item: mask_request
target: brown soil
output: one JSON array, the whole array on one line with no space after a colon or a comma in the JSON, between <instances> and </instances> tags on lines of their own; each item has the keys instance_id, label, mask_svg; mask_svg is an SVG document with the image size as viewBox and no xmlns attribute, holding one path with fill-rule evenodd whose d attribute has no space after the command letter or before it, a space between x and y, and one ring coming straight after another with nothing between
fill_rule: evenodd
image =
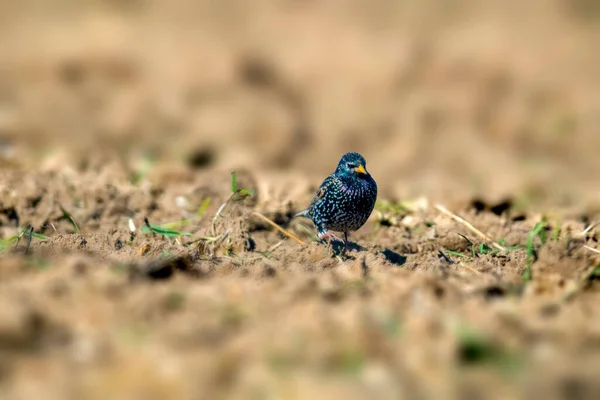
<instances>
[{"instance_id":1,"label":"brown soil","mask_svg":"<svg viewBox=\"0 0 600 400\"><path fill-rule=\"evenodd\" d=\"M452 2L351 1L343 6L325 2L239 1L107 2L4 2L0 6L0 299L0 398L30 399L405 398L600 398L600 256L595 250L600 234L593 224L600 221L598 117L600 113L600 10L592 1ZM325 245L315 242L312 224L292 215L306 206L320 181L333 170L342 153L360 150L380 188L379 203L367 225L354 234L348 260L337 257ZM218 209L231 195L230 171L237 171L238 188L251 189L254 195L228 204L215 220ZM144 232L145 219L154 225L184 220L172 229L192 235L170 237ZM434 207L440 203L493 240L489 242ZM303 240L301 245L266 224L256 213L261 213ZM9 240L30 224L38 236ZM540 235L530 234L539 221L546 221Z\"/></svg>"}]
</instances>

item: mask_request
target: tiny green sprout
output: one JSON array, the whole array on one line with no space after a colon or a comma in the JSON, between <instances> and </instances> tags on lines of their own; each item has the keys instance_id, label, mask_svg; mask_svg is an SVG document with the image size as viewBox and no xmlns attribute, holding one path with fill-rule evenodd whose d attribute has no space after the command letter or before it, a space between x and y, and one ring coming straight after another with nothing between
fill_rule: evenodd
<instances>
[{"instance_id":1,"label":"tiny green sprout","mask_svg":"<svg viewBox=\"0 0 600 400\"><path fill-rule=\"evenodd\" d=\"M515 251L524 249L527 246L519 245L512 245L514 246L509 246L504 249L504 252L508 253L513 252Z\"/></svg>"},{"instance_id":2,"label":"tiny green sprout","mask_svg":"<svg viewBox=\"0 0 600 400\"><path fill-rule=\"evenodd\" d=\"M215 223L220 216L223 211L231 202L235 202L240 201L244 199L248 196L253 195L253 191L245 189L238 189L237 182L237 175L234 170L231 174L231 185L232 193L229 197L219 208L213 218L213 233L215 229Z\"/></svg>"},{"instance_id":3,"label":"tiny green sprout","mask_svg":"<svg viewBox=\"0 0 600 400\"><path fill-rule=\"evenodd\" d=\"M231 193L235 194L239 194L243 196L242 198L253 195L255 193L251 190L247 189L238 189L237 182L237 172L233 171L232 173L231 171Z\"/></svg>"},{"instance_id":4,"label":"tiny green sprout","mask_svg":"<svg viewBox=\"0 0 600 400\"><path fill-rule=\"evenodd\" d=\"M534 240L538 236L542 245L546 243L546 229L547 223L545 219L542 219L542 221L538 222L530 232L528 233L527 240L526 250L527 254L527 265L522 277L525 282L529 281L533 279L532 272L532 265L535 261L537 256L536 251L534 245Z\"/></svg>"},{"instance_id":5,"label":"tiny green sprout","mask_svg":"<svg viewBox=\"0 0 600 400\"><path fill-rule=\"evenodd\" d=\"M253 195L253 191L246 189L239 189L236 193L232 195L231 200L235 202L243 200L249 196L251 196Z\"/></svg>"},{"instance_id":6,"label":"tiny green sprout","mask_svg":"<svg viewBox=\"0 0 600 400\"><path fill-rule=\"evenodd\" d=\"M203 200L203 201L196 212L196 216L201 217L202 217L208 208L211 202L211 198L207 198Z\"/></svg>"},{"instance_id":7,"label":"tiny green sprout","mask_svg":"<svg viewBox=\"0 0 600 400\"><path fill-rule=\"evenodd\" d=\"M18 235L16 235L1 240L0 243L0 251L4 251L8 248L14 243L18 240Z\"/></svg>"},{"instance_id":8,"label":"tiny green sprout","mask_svg":"<svg viewBox=\"0 0 600 400\"><path fill-rule=\"evenodd\" d=\"M232 193L236 193L237 191L237 175L236 171L232 171L231 174L231 191Z\"/></svg>"},{"instance_id":9,"label":"tiny green sprout","mask_svg":"<svg viewBox=\"0 0 600 400\"><path fill-rule=\"evenodd\" d=\"M473 246L474 244L468 237L460 233L457 233L457 235L463 238L469 245Z\"/></svg>"},{"instance_id":10,"label":"tiny green sprout","mask_svg":"<svg viewBox=\"0 0 600 400\"><path fill-rule=\"evenodd\" d=\"M231 185L232 195L231 200L233 201L237 201L242 200L248 196L250 196L254 194L252 190L244 189L238 189L237 180L237 175L236 171L232 171L234 172L231 172Z\"/></svg>"},{"instance_id":11,"label":"tiny green sprout","mask_svg":"<svg viewBox=\"0 0 600 400\"><path fill-rule=\"evenodd\" d=\"M169 228L162 225L155 224L148 222L147 224L141 227L141 232L146 233L150 233L162 235L172 238L173 237L189 236L193 236L190 232L180 232Z\"/></svg>"},{"instance_id":12,"label":"tiny green sprout","mask_svg":"<svg viewBox=\"0 0 600 400\"><path fill-rule=\"evenodd\" d=\"M72 226L75 233L79 233L80 231L78 226L73 217L71 213L70 213L61 205L59 205L59 207L63 215L63 218L67 219Z\"/></svg>"},{"instance_id":13,"label":"tiny green sprout","mask_svg":"<svg viewBox=\"0 0 600 400\"><path fill-rule=\"evenodd\" d=\"M475 245L468 237L460 233L457 233L457 235L459 235L461 237L469 244L472 258L473 257L474 259L476 255Z\"/></svg>"},{"instance_id":14,"label":"tiny green sprout","mask_svg":"<svg viewBox=\"0 0 600 400\"><path fill-rule=\"evenodd\" d=\"M22 230L19 236L18 237L16 245L18 245L19 242L24 235L26 238L25 253L28 253L30 245L32 241L33 237L33 233L34 229L32 225L26 225Z\"/></svg>"},{"instance_id":15,"label":"tiny green sprout","mask_svg":"<svg viewBox=\"0 0 600 400\"><path fill-rule=\"evenodd\" d=\"M562 230L561 223L559 222L557 222L552 231L551 236L551 241L557 241L560 237L561 232Z\"/></svg>"},{"instance_id":16,"label":"tiny green sprout","mask_svg":"<svg viewBox=\"0 0 600 400\"><path fill-rule=\"evenodd\" d=\"M34 232L32 225L28 225L21 229L19 235L14 235L4 239L0 240L0 252L4 251L12 245L14 244L18 245L21 238L26 237L28 244L30 243L32 238L36 238L42 240L46 240L47 236L40 234Z\"/></svg>"},{"instance_id":17,"label":"tiny green sprout","mask_svg":"<svg viewBox=\"0 0 600 400\"><path fill-rule=\"evenodd\" d=\"M182 227L189 224L191 221L188 219L185 219L177 221L161 224L161 227L167 229L173 229Z\"/></svg>"},{"instance_id":18,"label":"tiny green sprout","mask_svg":"<svg viewBox=\"0 0 600 400\"><path fill-rule=\"evenodd\" d=\"M487 254L497 252L497 250L495 250L483 243L482 242L479 246L479 253L484 255Z\"/></svg>"},{"instance_id":19,"label":"tiny green sprout","mask_svg":"<svg viewBox=\"0 0 600 400\"><path fill-rule=\"evenodd\" d=\"M454 251L445 249L445 252L451 255L452 255L463 258L468 256L459 252Z\"/></svg>"}]
</instances>

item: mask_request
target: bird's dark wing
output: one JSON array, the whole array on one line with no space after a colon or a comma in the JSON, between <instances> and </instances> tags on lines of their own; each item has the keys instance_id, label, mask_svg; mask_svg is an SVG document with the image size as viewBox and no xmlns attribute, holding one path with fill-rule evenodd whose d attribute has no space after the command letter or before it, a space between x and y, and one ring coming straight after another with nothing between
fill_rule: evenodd
<instances>
[{"instance_id":1,"label":"bird's dark wing","mask_svg":"<svg viewBox=\"0 0 600 400\"><path fill-rule=\"evenodd\" d=\"M331 191L333 186L339 185L338 178L333 174L327 177L322 183L317 190L308 208L308 213L312 215L312 211L317 203L318 203L324 198L327 193Z\"/></svg>"},{"instance_id":2,"label":"bird's dark wing","mask_svg":"<svg viewBox=\"0 0 600 400\"><path fill-rule=\"evenodd\" d=\"M297 213L295 216L296 217L300 216L312 219L315 205L321 200L322 200L329 189L328 188L334 183L335 179L335 175L330 175L323 181L315 193L312 199L310 204L307 209Z\"/></svg>"}]
</instances>

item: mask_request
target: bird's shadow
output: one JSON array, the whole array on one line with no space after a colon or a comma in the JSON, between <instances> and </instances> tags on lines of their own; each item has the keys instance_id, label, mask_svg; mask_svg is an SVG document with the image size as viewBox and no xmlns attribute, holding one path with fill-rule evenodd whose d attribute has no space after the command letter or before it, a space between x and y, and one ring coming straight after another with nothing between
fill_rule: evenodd
<instances>
[{"instance_id":1,"label":"bird's shadow","mask_svg":"<svg viewBox=\"0 0 600 400\"><path fill-rule=\"evenodd\" d=\"M343 255L345 245L343 241L333 240L331 242L331 247L334 257L339 255L339 256ZM358 252L367 250L367 248L363 247L352 241L348 241L348 251L354 250ZM345 256L349 259L353 259L354 258L347 253ZM322 243L327 244L327 241L322 241Z\"/></svg>"},{"instance_id":2,"label":"bird's shadow","mask_svg":"<svg viewBox=\"0 0 600 400\"><path fill-rule=\"evenodd\" d=\"M407 257L387 248L378 252L383 255L386 261L397 266L401 266L405 264L407 260ZM335 240L331 240L331 247L334 257L343 255L345 245L343 241ZM348 251L352 250L360 252L368 250L367 248L360 245L354 242L348 241ZM356 258L346 253L345 258L348 259L354 259ZM327 244L326 240L322 240L321 243Z\"/></svg>"},{"instance_id":3,"label":"bird's shadow","mask_svg":"<svg viewBox=\"0 0 600 400\"><path fill-rule=\"evenodd\" d=\"M407 257L400 254L387 248L383 249L379 253L384 256L385 260L391 264L398 266L402 266L407 262ZM334 257L343 254L344 248L344 243L341 241L332 241L332 248ZM348 250L354 250L359 252L368 250L366 248L361 246L354 242L348 242ZM356 259L352 255L346 254L345 259Z\"/></svg>"}]
</instances>

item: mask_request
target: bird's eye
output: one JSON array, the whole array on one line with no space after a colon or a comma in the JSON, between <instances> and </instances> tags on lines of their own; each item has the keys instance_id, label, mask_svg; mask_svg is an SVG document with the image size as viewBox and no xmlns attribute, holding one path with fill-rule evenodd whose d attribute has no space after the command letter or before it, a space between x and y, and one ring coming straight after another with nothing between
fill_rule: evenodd
<instances>
[{"instance_id":1,"label":"bird's eye","mask_svg":"<svg viewBox=\"0 0 600 400\"><path fill-rule=\"evenodd\" d=\"M347 166L348 169L353 169L357 168L357 165L352 163L348 163Z\"/></svg>"}]
</instances>

